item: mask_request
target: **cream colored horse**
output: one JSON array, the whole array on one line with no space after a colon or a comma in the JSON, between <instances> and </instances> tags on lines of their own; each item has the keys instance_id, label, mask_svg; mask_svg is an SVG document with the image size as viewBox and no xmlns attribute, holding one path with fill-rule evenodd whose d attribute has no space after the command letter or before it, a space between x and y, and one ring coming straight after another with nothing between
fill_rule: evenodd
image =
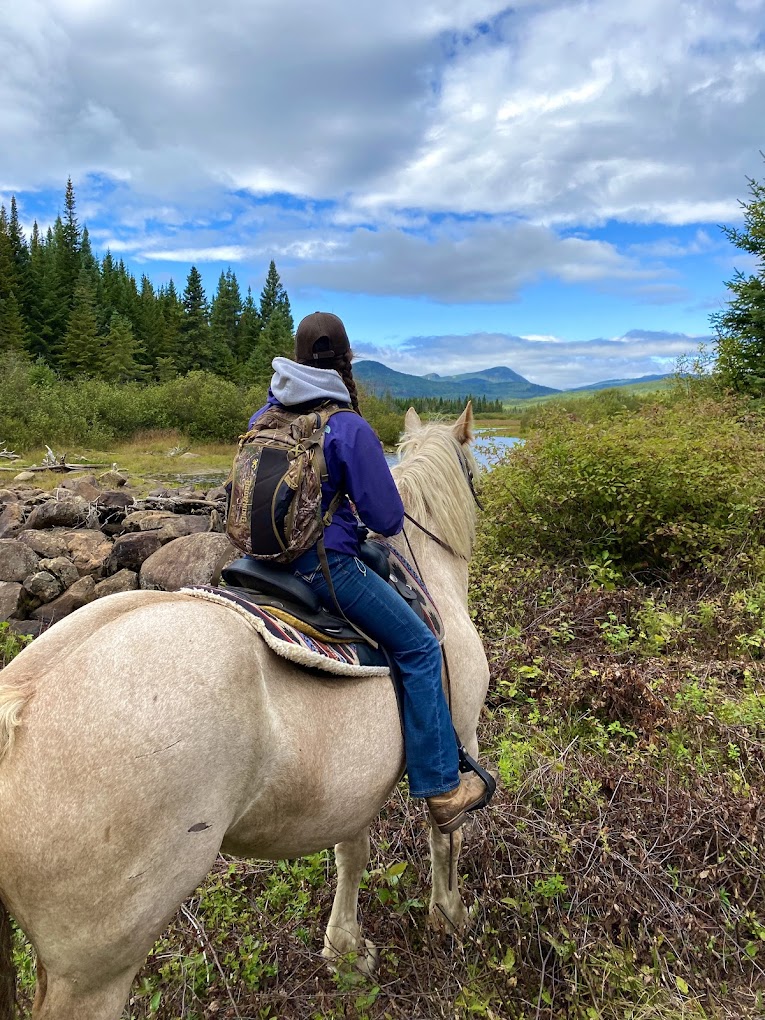
<instances>
[{"instance_id":1,"label":"cream colored horse","mask_svg":"<svg viewBox=\"0 0 765 1020\"><path fill-rule=\"evenodd\" d=\"M388 678L316 680L270 652L236 611L177 593L139 591L112 595L85 607L41 636L0 674L0 1020L13 1017L8 909L31 940L38 956L38 984L33 1013L34 1020L117 1020L135 974L182 901L202 882L220 852L264 859L295 858L335 844L338 886L325 937L324 954L330 961L354 950L361 964L372 970L377 952L361 935L357 917L358 886L369 857L369 827L394 788L404 761L394 690ZM470 404L456 425L425 424L410 410L396 478L408 511L454 550L444 549L409 524L406 528L425 579L446 623L454 723L470 754L477 755L476 726L488 683L487 660L466 608L468 559L474 534L474 507L463 463L472 464ZM430 915L434 924L461 927L468 917L456 883L460 833L451 842L431 827L432 883Z\"/></svg>"}]
</instances>

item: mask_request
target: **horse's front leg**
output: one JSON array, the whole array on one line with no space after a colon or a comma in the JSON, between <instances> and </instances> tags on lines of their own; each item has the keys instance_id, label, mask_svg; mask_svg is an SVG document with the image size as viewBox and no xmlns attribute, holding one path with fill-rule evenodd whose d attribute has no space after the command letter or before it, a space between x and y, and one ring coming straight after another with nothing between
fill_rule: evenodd
<instances>
[{"instance_id":1,"label":"horse's front leg","mask_svg":"<svg viewBox=\"0 0 765 1020\"><path fill-rule=\"evenodd\" d=\"M451 933L457 932L464 928L468 920L468 911L462 899L458 884L458 861L462 843L462 828L448 835L443 835L431 821L430 830L430 838L432 885L428 922L430 926L440 931Z\"/></svg>"},{"instance_id":2,"label":"horse's front leg","mask_svg":"<svg viewBox=\"0 0 765 1020\"><path fill-rule=\"evenodd\" d=\"M353 962L357 969L370 975L375 971L378 961L378 951L372 943L363 938L358 921L358 898L360 882L370 857L369 827L366 827L355 838L335 844L335 855L338 877L337 889L328 925L325 934L323 956L333 965L349 954L355 954Z\"/></svg>"}]
</instances>

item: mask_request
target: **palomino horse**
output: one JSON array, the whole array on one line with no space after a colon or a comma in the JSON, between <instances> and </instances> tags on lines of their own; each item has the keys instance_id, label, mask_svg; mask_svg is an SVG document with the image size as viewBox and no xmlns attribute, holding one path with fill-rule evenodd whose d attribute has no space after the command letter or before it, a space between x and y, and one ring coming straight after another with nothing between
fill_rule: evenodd
<instances>
[{"instance_id":1,"label":"palomino horse","mask_svg":"<svg viewBox=\"0 0 765 1020\"><path fill-rule=\"evenodd\" d=\"M39 965L34 1020L117 1020L134 976L179 905L202 881L220 852L264 859L294 858L335 844L338 886L325 937L324 955L330 960L355 951L358 962L372 970L377 951L362 937L357 917L359 883L369 856L369 826L395 787L404 761L396 698L388 677L318 681L270 652L236 611L179 593L138 591L112 595L81 609L36 640L0 674L0 1020L10 1020L14 1014L9 911L35 946ZM488 683L487 660L467 610L468 561L474 537L474 507L469 476L472 411L469 405L456 425L425 423L410 409L396 477L407 511L445 544L407 525L411 547L445 623L454 724L469 753L477 755L476 726ZM463 926L468 916L456 882L460 832L451 841L431 826L432 875L431 918L436 925Z\"/></svg>"}]
</instances>

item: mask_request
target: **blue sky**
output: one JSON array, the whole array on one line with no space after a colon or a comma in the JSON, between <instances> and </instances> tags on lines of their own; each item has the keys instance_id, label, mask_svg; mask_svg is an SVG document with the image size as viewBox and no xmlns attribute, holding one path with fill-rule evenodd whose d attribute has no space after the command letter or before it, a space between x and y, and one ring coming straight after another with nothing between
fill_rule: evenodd
<instances>
[{"instance_id":1,"label":"blue sky","mask_svg":"<svg viewBox=\"0 0 765 1020\"><path fill-rule=\"evenodd\" d=\"M719 223L737 224L748 177L762 177L765 0L586 0L520 0L510 8L488 0L353 1L221 0L215 6L192 0L115 5L104 0L0 0L0 201L16 194L23 222L48 223L61 208L64 182L70 174L97 252L107 248L159 284L172 276L181 288L193 262L212 293L221 270L231 264L243 286L260 293L268 261L274 257L298 318L318 308L342 315L357 353L404 371L450 373L505 364L537 383L562 387L670 370L679 354L692 353L710 332L709 315L725 301L724 283L736 268L751 268L720 232Z\"/></svg>"}]
</instances>

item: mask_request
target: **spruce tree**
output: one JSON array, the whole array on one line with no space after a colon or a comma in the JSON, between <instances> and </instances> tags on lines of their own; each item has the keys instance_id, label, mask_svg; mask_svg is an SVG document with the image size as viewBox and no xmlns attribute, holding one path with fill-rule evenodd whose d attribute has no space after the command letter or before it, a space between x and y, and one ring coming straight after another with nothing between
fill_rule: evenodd
<instances>
[{"instance_id":1,"label":"spruce tree","mask_svg":"<svg viewBox=\"0 0 765 1020\"><path fill-rule=\"evenodd\" d=\"M242 308L241 295L236 277L229 266L227 273L221 273L216 294L213 300L210 317L211 359L210 369L220 374L229 374L234 366L238 351L238 338Z\"/></svg>"},{"instance_id":2,"label":"spruce tree","mask_svg":"<svg viewBox=\"0 0 765 1020\"><path fill-rule=\"evenodd\" d=\"M68 178L65 196L65 210L63 219L59 218L58 223L60 227L57 237L59 248L57 255L59 282L64 298L69 309L73 306L74 292L79 279L81 264L80 254L81 236L79 225L76 215L76 204L74 191L71 178Z\"/></svg>"},{"instance_id":3,"label":"spruce tree","mask_svg":"<svg viewBox=\"0 0 765 1020\"><path fill-rule=\"evenodd\" d=\"M177 360L180 370L184 372L196 369L209 368L210 356L209 327L209 317L208 306L200 273L193 265L188 275L186 287L183 294L183 317L180 324L180 347Z\"/></svg>"},{"instance_id":4,"label":"spruce tree","mask_svg":"<svg viewBox=\"0 0 765 1020\"><path fill-rule=\"evenodd\" d=\"M757 265L755 274L748 274L738 271L726 285L731 294L727 307L711 316L711 321L716 330L717 372L724 384L736 390L759 396L765 395L765 183L749 179L750 201L741 203L744 211L744 230L724 227L723 232L736 247L757 259Z\"/></svg>"},{"instance_id":5,"label":"spruce tree","mask_svg":"<svg viewBox=\"0 0 765 1020\"><path fill-rule=\"evenodd\" d=\"M236 356L239 364L246 364L253 354L259 341L263 325L260 315L253 298L251 286L248 290L243 306L239 324L238 339Z\"/></svg>"},{"instance_id":6,"label":"spruce tree","mask_svg":"<svg viewBox=\"0 0 765 1020\"><path fill-rule=\"evenodd\" d=\"M58 363L65 374L71 377L79 375L97 375L102 367L102 353L99 335L95 295L86 274L83 274L75 289L74 306L70 314L67 328L58 357Z\"/></svg>"},{"instance_id":7,"label":"spruce tree","mask_svg":"<svg viewBox=\"0 0 765 1020\"><path fill-rule=\"evenodd\" d=\"M0 300L0 353L11 351L27 354L28 346L27 328L14 292L10 291L6 297Z\"/></svg>"},{"instance_id":8,"label":"spruce tree","mask_svg":"<svg viewBox=\"0 0 765 1020\"><path fill-rule=\"evenodd\" d=\"M271 260L269 267L265 284L260 296L260 315L264 328L275 311L279 310L282 316L283 323L292 333L294 330L294 324L291 313L289 299L282 285L281 280L273 260Z\"/></svg>"},{"instance_id":9,"label":"spruce tree","mask_svg":"<svg viewBox=\"0 0 765 1020\"><path fill-rule=\"evenodd\" d=\"M121 382L140 377L143 370L137 361L142 349L134 334L130 320L116 312L111 315L109 327L101 348L101 376L112 382Z\"/></svg>"}]
</instances>

